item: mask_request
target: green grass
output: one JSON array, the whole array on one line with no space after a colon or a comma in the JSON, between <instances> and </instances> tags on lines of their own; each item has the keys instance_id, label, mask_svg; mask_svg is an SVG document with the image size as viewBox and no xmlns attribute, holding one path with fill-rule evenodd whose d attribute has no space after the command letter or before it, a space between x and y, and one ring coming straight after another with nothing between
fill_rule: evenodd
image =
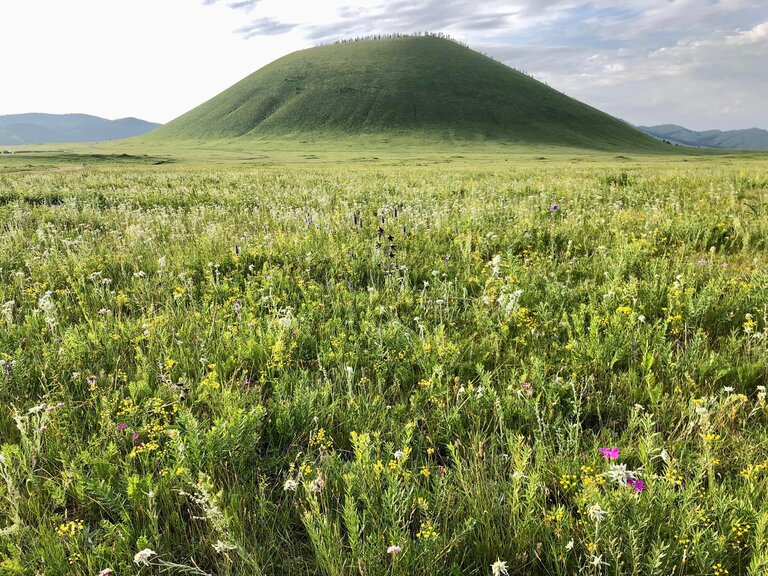
<instances>
[{"instance_id":1,"label":"green grass","mask_svg":"<svg viewBox=\"0 0 768 576\"><path fill-rule=\"evenodd\" d=\"M204 166L205 149L178 147L175 165L91 166L75 171L8 172L0 179L0 574L93 575L109 567L117 574L249 574L334 575L491 574L492 562L506 561L512 575L637 574L764 574L768 565L767 311L768 204L765 156L640 156L519 148L507 156L481 147L449 162L434 148L410 163L392 147L381 160L350 163L347 156L309 159L282 144L258 161L232 147ZM648 486L640 493L622 481L618 462ZM618 461L603 460L598 448L620 448ZM146 548L155 552L142 567L133 556Z\"/></svg>"},{"instance_id":2,"label":"green grass","mask_svg":"<svg viewBox=\"0 0 768 576\"><path fill-rule=\"evenodd\" d=\"M529 143L547 144L609 150L664 150L664 145L620 121L568 97L523 74L452 41L430 37L404 37L318 47L292 53L259 70L216 97L145 137L147 142L175 140L207 141L237 138L258 139L290 138L297 140L321 137L328 140L361 134L385 136L414 135L439 141Z\"/></svg>"},{"instance_id":3,"label":"green grass","mask_svg":"<svg viewBox=\"0 0 768 576\"><path fill-rule=\"evenodd\" d=\"M6 154L0 155L0 173L19 172L34 172L44 170L67 170L106 165L112 166L153 165L169 162L167 158L149 156L145 154L91 153L82 150L78 151L52 151L49 146L37 146L32 148L26 147L14 147L15 154Z\"/></svg>"}]
</instances>

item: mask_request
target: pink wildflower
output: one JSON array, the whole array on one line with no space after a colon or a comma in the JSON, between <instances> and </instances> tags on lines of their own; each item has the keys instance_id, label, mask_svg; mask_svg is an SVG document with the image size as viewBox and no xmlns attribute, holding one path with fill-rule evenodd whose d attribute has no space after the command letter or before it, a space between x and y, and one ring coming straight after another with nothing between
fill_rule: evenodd
<instances>
[{"instance_id":1,"label":"pink wildflower","mask_svg":"<svg viewBox=\"0 0 768 576\"><path fill-rule=\"evenodd\" d=\"M613 448L599 448L598 452L599 451L602 455L604 459L611 460L618 459L620 452L619 448L615 447Z\"/></svg>"}]
</instances>

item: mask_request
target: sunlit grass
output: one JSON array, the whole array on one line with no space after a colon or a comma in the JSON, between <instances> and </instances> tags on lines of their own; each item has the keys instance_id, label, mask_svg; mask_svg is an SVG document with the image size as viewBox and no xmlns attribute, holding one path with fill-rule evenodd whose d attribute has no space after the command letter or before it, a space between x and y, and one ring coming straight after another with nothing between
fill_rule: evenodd
<instances>
[{"instance_id":1,"label":"sunlit grass","mask_svg":"<svg viewBox=\"0 0 768 576\"><path fill-rule=\"evenodd\" d=\"M768 202L764 160L569 158L566 152L555 161L492 157L442 165L331 165L122 167L0 174L0 574L93 575L111 568L115 574L492 574L764 574L768 563L766 384Z\"/></svg>"}]
</instances>

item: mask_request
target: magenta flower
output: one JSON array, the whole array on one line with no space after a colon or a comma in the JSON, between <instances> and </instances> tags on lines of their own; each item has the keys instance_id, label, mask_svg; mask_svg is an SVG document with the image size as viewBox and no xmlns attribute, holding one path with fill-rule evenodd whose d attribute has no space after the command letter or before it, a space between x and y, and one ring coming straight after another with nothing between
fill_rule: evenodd
<instances>
[{"instance_id":1,"label":"magenta flower","mask_svg":"<svg viewBox=\"0 0 768 576\"><path fill-rule=\"evenodd\" d=\"M616 447L613 448L599 448L598 452L599 451L603 458L607 460L619 459L620 449Z\"/></svg>"},{"instance_id":2,"label":"magenta flower","mask_svg":"<svg viewBox=\"0 0 768 576\"><path fill-rule=\"evenodd\" d=\"M134 433L133 435L132 433L132 438L133 440L137 440L139 439L139 435L138 433Z\"/></svg>"},{"instance_id":3,"label":"magenta flower","mask_svg":"<svg viewBox=\"0 0 768 576\"><path fill-rule=\"evenodd\" d=\"M633 478L627 479L627 484L632 487L635 492L640 493L646 490L647 488L646 484L642 480Z\"/></svg>"},{"instance_id":4,"label":"magenta flower","mask_svg":"<svg viewBox=\"0 0 768 576\"><path fill-rule=\"evenodd\" d=\"M117 426L118 430L122 431L126 429L127 428L127 424L125 423L119 423Z\"/></svg>"},{"instance_id":5,"label":"magenta flower","mask_svg":"<svg viewBox=\"0 0 768 576\"><path fill-rule=\"evenodd\" d=\"M106 568L100 571L98 576L106 576L113 573L113 570L110 568Z\"/></svg>"}]
</instances>

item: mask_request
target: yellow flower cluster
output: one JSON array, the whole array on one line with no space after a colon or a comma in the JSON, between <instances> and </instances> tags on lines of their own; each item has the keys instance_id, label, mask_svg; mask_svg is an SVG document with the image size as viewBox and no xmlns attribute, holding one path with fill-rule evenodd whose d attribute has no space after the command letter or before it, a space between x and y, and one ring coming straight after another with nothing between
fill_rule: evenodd
<instances>
[{"instance_id":1,"label":"yellow flower cluster","mask_svg":"<svg viewBox=\"0 0 768 576\"><path fill-rule=\"evenodd\" d=\"M438 534L433 523L428 520L422 523L419 531L416 536L419 539L425 541L433 540L437 538Z\"/></svg>"},{"instance_id":2,"label":"yellow flower cluster","mask_svg":"<svg viewBox=\"0 0 768 576\"><path fill-rule=\"evenodd\" d=\"M668 482L674 486L682 486L684 481L683 477L678 469L673 467L668 467L665 473L665 477Z\"/></svg>"},{"instance_id":3,"label":"yellow flower cluster","mask_svg":"<svg viewBox=\"0 0 768 576\"><path fill-rule=\"evenodd\" d=\"M746 540L751 529L750 525L746 523L742 523L738 521L734 521L732 524L732 533L733 539L732 546L734 550L741 551L748 549L748 544Z\"/></svg>"},{"instance_id":4,"label":"yellow flower cluster","mask_svg":"<svg viewBox=\"0 0 768 576\"><path fill-rule=\"evenodd\" d=\"M333 440L328 436L326 431L324 428L320 428L310 439L310 447L317 448L321 450L326 450L330 449L333 445Z\"/></svg>"},{"instance_id":5,"label":"yellow flower cluster","mask_svg":"<svg viewBox=\"0 0 768 576\"><path fill-rule=\"evenodd\" d=\"M768 462L761 463L750 465L746 468L741 471L740 474L742 477L748 481L752 481L759 477L762 473L768 469Z\"/></svg>"},{"instance_id":6,"label":"yellow flower cluster","mask_svg":"<svg viewBox=\"0 0 768 576\"><path fill-rule=\"evenodd\" d=\"M577 476L572 474L562 474L559 482L563 490L568 490L576 485L577 480Z\"/></svg>"},{"instance_id":7,"label":"yellow flower cluster","mask_svg":"<svg viewBox=\"0 0 768 576\"><path fill-rule=\"evenodd\" d=\"M57 528L56 533L58 536L64 539L69 539L74 537L84 529L84 523L79 520L74 520L62 524Z\"/></svg>"},{"instance_id":8,"label":"yellow flower cluster","mask_svg":"<svg viewBox=\"0 0 768 576\"><path fill-rule=\"evenodd\" d=\"M590 466L581 466L581 478L582 486L586 488L595 485L600 486L604 485L606 481L604 477L600 474L596 474L594 468Z\"/></svg>"}]
</instances>

